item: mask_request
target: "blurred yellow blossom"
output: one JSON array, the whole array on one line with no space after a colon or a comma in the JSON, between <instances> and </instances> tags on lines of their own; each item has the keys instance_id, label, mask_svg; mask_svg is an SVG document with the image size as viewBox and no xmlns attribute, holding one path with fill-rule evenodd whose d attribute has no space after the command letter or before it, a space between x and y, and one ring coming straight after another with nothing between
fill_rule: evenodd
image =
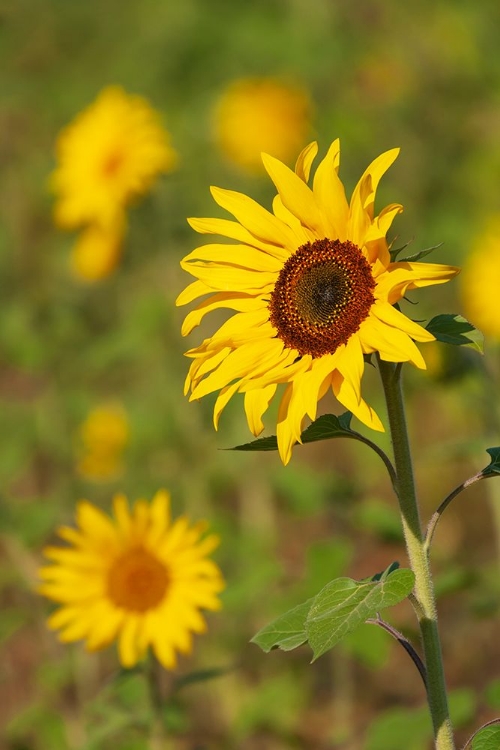
<instances>
[{"instance_id":1,"label":"blurred yellow blossom","mask_svg":"<svg viewBox=\"0 0 500 750\"><path fill-rule=\"evenodd\" d=\"M215 112L215 135L217 143L227 157L241 167L251 171L260 171L262 167L261 152L266 152L285 162L293 158L304 144L311 127L312 106L308 93L299 86L285 84L271 78L247 78L236 80L229 84L217 104Z\"/></svg>"},{"instance_id":2,"label":"blurred yellow blossom","mask_svg":"<svg viewBox=\"0 0 500 750\"><path fill-rule=\"evenodd\" d=\"M78 472L89 480L104 481L115 478L123 472L122 458L124 449L129 439L129 427L126 412L120 404L114 403L100 405L93 409L82 424L79 431L79 456L77 464Z\"/></svg>"},{"instance_id":3,"label":"blurred yellow blossom","mask_svg":"<svg viewBox=\"0 0 500 750\"><path fill-rule=\"evenodd\" d=\"M219 567L207 557L220 542L215 534L204 536L207 526L204 521L191 525L186 515L171 521L169 493L159 490L151 502L142 499L135 502L131 511L125 496L114 496L114 518L110 518L98 508L85 500L78 502L76 514L77 529L62 525L57 533L69 546L48 546L43 553L52 562L38 570L43 583L39 587L40 593L61 605L48 620L49 628L60 631L59 638L63 643L85 639L87 651L97 651L117 640L120 663L125 667L132 667L143 657L150 645L160 663L169 670L176 667L176 653L190 654L192 650L192 634L206 632L206 621L199 610L218 610L221 603L217 595L225 586Z\"/></svg>"},{"instance_id":4,"label":"blurred yellow blossom","mask_svg":"<svg viewBox=\"0 0 500 750\"><path fill-rule=\"evenodd\" d=\"M470 321L487 336L500 342L500 317L498 313L498 301L500 286L500 213L490 218L483 229L476 238L472 245L471 252L464 264L461 288L465 314Z\"/></svg>"},{"instance_id":5,"label":"blurred yellow blossom","mask_svg":"<svg viewBox=\"0 0 500 750\"><path fill-rule=\"evenodd\" d=\"M118 216L116 220L110 224L105 226L97 224L92 224L81 231L73 247L70 259L71 270L74 276L82 280L90 282L96 281L108 276L114 271L120 260L122 252L122 246L125 230L125 220L123 216Z\"/></svg>"},{"instance_id":6,"label":"blurred yellow blossom","mask_svg":"<svg viewBox=\"0 0 500 750\"><path fill-rule=\"evenodd\" d=\"M159 115L143 97L128 94L119 86L110 86L101 91L95 102L78 115L60 134L57 143L57 166L51 177L51 186L57 197L55 212L56 223L63 228L72 228L87 224L97 223L105 225L112 223L134 196L146 193L159 173L170 171L176 164L176 154L169 144L169 133L162 127Z\"/></svg>"}]
</instances>

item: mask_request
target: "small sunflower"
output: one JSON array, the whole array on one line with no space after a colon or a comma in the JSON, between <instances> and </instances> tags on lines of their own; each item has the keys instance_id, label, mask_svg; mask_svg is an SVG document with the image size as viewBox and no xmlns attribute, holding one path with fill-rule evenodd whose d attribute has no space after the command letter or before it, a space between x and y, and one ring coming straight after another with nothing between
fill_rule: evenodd
<instances>
[{"instance_id":1,"label":"small sunflower","mask_svg":"<svg viewBox=\"0 0 500 750\"><path fill-rule=\"evenodd\" d=\"M262 170L261 151L271 152L282 160L287 161L294 156L306 141L310 128L312 105L307 92L301 87L270 78L242 78L231 82L223 93L216 105L214 122L216 140L220 148L228 158L243 169L253 172Z\"/></svg>"},{"instance_id":2,"label":"small sunflower","mask_svg":"<svg viewBox=\"0 0 500 750\"><path fill-rule=\"evenodd\" d=\"M278 191L271 213L243 194L212 187L213 199L236 218L236 222L222 219L190 219L191 226L202 234L218 234L237 241L233 244L208 244L193 251L180 262L183 268L198 279L183 290L176 303L181 305L206 296L184 320L182 332L186 336L198 325L206 313L222 307L236 312L209 338L186 354L193 359L186 382L186 392L191 391L191 400L219 390L214 410L215 428L225 405L236 392L244 393L245 410L250 430L257 437L264 429L262 418L281 383L284 387L277 419L278 447L283 463L289 462L293 445L299 440L305 416L315 420L318 402L331 388L337 399L365 424L376 430L384 430L378 416L362 397L361 388L365 354L377 352L384 361L408 362L425 369L425 361L414 342L434 341L434 336L393 307L410 289L446 282L458 273L458 269L447 265L391 261L385 236L395 216L403 210L399 204L391 204L376 215L373 209L378 182L400 152L393 149L376 158L362 175L348 204L338 173L340 141L336 140L316 170L311 190L307 183L318 144L312 143L301 152L294 172L276 159L263 153L264 165Z\"/></svg>"},{"instance_id":3,"label":"small sunflower","mask_svg":"<svg viewBox=\"0 0 500 750\"><path fill-rule=\"evenodd\" d=\"M79 114L60 134L57 143L57 157L58 165L52 175L51 185L58 198L55 208L56 223L63 228L74 228L84 224L100 223L106 226L115 220L117 213L123 209L135 195L146 193L159 173L170 171L176 164L176 155L169 142L169 136L161 124L159 116L143 97L128 94L120 87L112 86L104 89L93 104Z\"/></svg>"},{"instance_id":4,"label":"small sunflower","mask_svg":"<svg viewBox=\"0 0 500 750\"><path fill-rule=\"evenodd\" d=\"M44 554L53 563L41 568L39 574L43 582L38 592L62 605L48 620L49 628L60 631L59 639L65 643L85 639L88 651L100 650L117 639L120 662L124 667L133 667L143 656L150 645L161 664L169 670L176 666L176 652L187 654L192 651L192 633L206 632L206 622L199 610L216 610L221 607L217 594L225 587L220 570L207 556L218 545L219 539L214 534L201 538L207 528L204 521L191 526L184 515L171 523L169 494L160 490L149 504L146 500L138 500L130 513L126 498L120 494L114 498L114 520L110 518L95 506L83 500L77 506L77 529L64 526L59 528L58 535L70 545L66 548L54 546L45 548Z\"/></svg>"},{"instance_id":5,"label":"small sunflower","mask_svg":"<svg viewBox=\"0 0 500 750\"><path fill-rule=\"evenodd\" d=\"M465 312L467 316L482 332L496 341L500 341L500 318L498 314L498 292L500 288L500 214L490 218L484 229L478 236L473 244L471 251L464 265L461 288Z\"/></svg>"},{"instance_id":6,"label":"small sunflower","mask_svg":"<svg viewBox=\"0 0 500 750\"><path fill-rule=\"evenodd\" d=\"M80 427L79 437L77 469L82 476L91 481L105 481L114 479L122 473L124 468L122 459L124 450L129 439L129 427L127 415L121 404L117 403L107 403L92 409Z\"/></svg>"}]
</instances>

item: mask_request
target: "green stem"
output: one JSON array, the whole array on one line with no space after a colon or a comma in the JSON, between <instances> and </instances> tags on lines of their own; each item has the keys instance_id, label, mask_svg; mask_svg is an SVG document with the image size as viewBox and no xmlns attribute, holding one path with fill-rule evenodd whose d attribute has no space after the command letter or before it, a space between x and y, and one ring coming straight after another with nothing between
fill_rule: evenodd
<instances>
[{"instance_id":1,"label":"green stem","mask_svg":"<svg viewBox=\"0 0 500 750\"><path fill-rule=\"evenodd\" d=\"M148 659L145 666L145 673L148 687L152 719L150 728L149 745L150 750L165 750L169 747L163 713L165 700L163 694L161 683L161 667L151 654Z\"/></svg>"},{"instance_id":2,"label":"green stem","mask_svg":"<svg viewBox=\"0 0 500 750\"><path fill-rule=\"evenodd\" d=\"M436 605L431 572L420 521L412 464L401 384L401 366L386 362L378 358L378 362L386 399L397 478L397 492L401 513L403 528L410 564L415 576L414 596L418 604L419 621L427 672L427 697L433 724L436 750L455 750L453 735L449 712L440 641L438 629Z\"/></svg>"}]
</instances>

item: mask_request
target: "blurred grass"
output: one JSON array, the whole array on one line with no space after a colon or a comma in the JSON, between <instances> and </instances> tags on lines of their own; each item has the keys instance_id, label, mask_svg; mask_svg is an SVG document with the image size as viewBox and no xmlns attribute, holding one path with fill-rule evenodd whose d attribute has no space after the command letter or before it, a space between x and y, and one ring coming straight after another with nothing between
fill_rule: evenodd
<instances>
[{"instance_id":1,"label":"blurred grass","mask_svg":"<svg viewBox=\"0 0 500 750\"><path fill-rule=\"evenodd\" d=\"M323 151L334 137L341 136L343 155L341 173L349 191L370 160L385 149L401 145L402 153L380 188L379 205L399 200L406 208L394 231L417 250L444 241L435 260L459 265L485 217L497 209L500 162L500 59L497 53L498 2L422 2L411 7L397 2L326 3L319 0L271 0L249 3L158 0L107 1L20 0L0 5L0 279L2 314L0 329L0 519L2 524L0 722L6 726L4 747L16 750L146 748L148 735L140 717L130 720L131 695L105 693L117 666L113 648L97 656L61 647L43 625L49 607L32 593L41 549L55 526L71 520L75 501L84 496L108 509L113 491L122 490L131 497L150 496L160 485L171 489L176 510L208 519L224 538L218 558L228 580L223 613L210 619L210 628L183 669L235 665L233 673L182 691L168 708L175 748L334 748L374 750L381 732L407 732L407 716L388 712L410 710L419 728L424 694L407 658L376 632L309 667L306 651L263 656L247 641L262 624L338 573L362 578L405 556L394 520L394 502L380 463L361 446L336 442L296 449L291 465L284 469L274 454L246 455L218 450L248 440L241 401L229 404L217 435L212 429L210 398L191 404L181 394L187 366L175 298L188 281L177 263L197 242L184 217L220 215L208 192L210 183L246 192L268 204L273 193L265 178L245 176L215 151L211 111L222 88L236 76L277 75L301 82L310 92L316 107L315 134ZM147 97L163 114L182 164L130 212L130 230L120 268L112 278L92 287L71 280L67 265L72 238L54 229L47 186L57 132L110 82ZM441 608L447 670L451 687L475 690L474 707L463 715L461 737L498 707L498 552L482 487L449 509L436 536L436 567L442 587ZM430 375L408 372L409 411L425 514L431 513L444 493L483 465L482 378L474 360L454 350L452 364ZM75 436L88 411L109 398L120 400L128 413L131 433L124 476L105 484L88 483L76 472ZM459 284L421 293L417 317L460 311ZM396 624L412 634L412 613L399 607ZM366 375L373 402L382 407L374 373ZM425 732L414 750L426 747ZM336 407L325 399L325 412Z\"/></svg>"}]
</instances>

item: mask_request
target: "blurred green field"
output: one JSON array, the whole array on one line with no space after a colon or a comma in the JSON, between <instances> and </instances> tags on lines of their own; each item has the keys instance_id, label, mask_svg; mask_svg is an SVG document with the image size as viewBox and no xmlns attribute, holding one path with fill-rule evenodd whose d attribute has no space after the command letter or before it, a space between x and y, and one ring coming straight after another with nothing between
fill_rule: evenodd
<instances>
[{"instance_id":1,"label":"blurred green field","mask_svg":"<svg viewBox=\"0 0 500 750\"><path fill-rule=\"evenodd\" d=\"M286 469L275 453L247 454L221 450L250 440L241 401L234 399L224 412L218 434L212 427L213 397L192 404L181 395L188 364L182 353L203 338L198 331L185 342L179 333L184 314L174 300L190 280L178 261L200 242L186 222L186 216L223 216L208 194L210 184L243 191L269 206L273 193L265 175L247 175L218 151L213 135L213 109L226 84L241 76L278 76L304 86L315 105L312 132L323 154L336 136L342 143L341 175L349 194L366 165L382 151L400 145L402 153L381 184L378 206L400 201L406 208L392 230L416 251L443 242L431 260L460 266L487 219L498 210L500 162L500 5L496 2L371 2L176 0L86 1L20 0L0 4L0 278L2 305L0 332L0 555L0 722L5 750L141 750L149 747L147 691L140 670L120 673L114 648L89 656L80 645L62 646L44 624L51 606L34 593L42 549L60 523L71 523L76 500L85 497L108 511L113 493L150 498L160 486L171 490L175 512L208 519L223 541L215 556L227 579L223 611L209 617L209 633L197 639L193 658L182 661L178 673L162 675L172 750L426 750L429 746L424 691L407 655L371 625L311 666L308 649L265 655L248 641L268 620L314 593L336 574L362 578L405 558L396 504L379 460L361 445L341 440L297 448ZM54 227L48 181L58 132L109 83L144 96L160 111L180 158L179 169L159 179L152 192L131 209L122 262L112 276L92 285L76 281L67 271L73 236ZM463 742L480 722L493 718L500 708L499 574L500 564L500 488L484 483L459 499L443 518L436 537L434 556L445 658L458 736ZM499 351L487 341L485 360L471 351L429 344L429 373L406 372L409 413L422 505L427 518L452 488L488 463L484 448L498 444ZM78 472L79 428L91 410L111 400L123 405L131 432L123 454L123 471L106 481L89 481ZM415 319L462 310L459 280L421 292ZM394 625L416 637L412 610L406 603L395 610ZM175 679L204 668L222 670L216 678L184 686ZM364 380L374 406L383 414L382 394L374 371ZM325 398L320 411L340 413L339 405ZM215 328L210 318L201 328L207 334Z\"/></svg>"}]
</instances>

